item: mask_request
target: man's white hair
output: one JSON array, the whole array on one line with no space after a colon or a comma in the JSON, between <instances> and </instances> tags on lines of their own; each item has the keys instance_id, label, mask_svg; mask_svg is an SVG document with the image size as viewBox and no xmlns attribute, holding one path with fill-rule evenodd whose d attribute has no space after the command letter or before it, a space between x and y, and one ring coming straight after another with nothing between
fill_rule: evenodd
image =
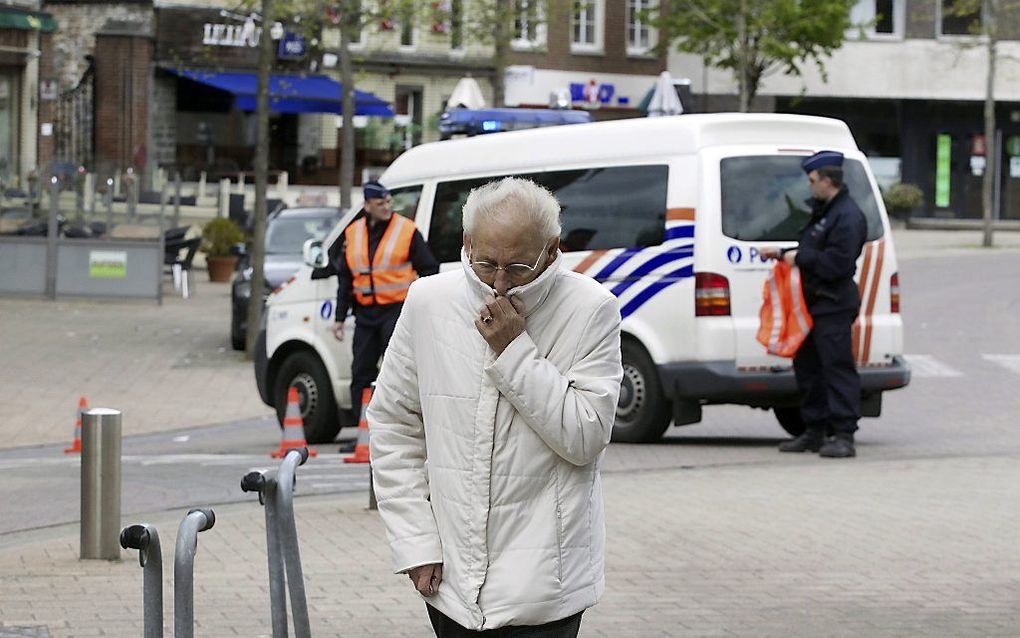
<instances>
[{"instance_id":1,"label":"man's white hair","mask_svg":"<svg viewBox=\"0 0 1020 638\"><path fill-rule=\"evenodd\" d=\"M544 239L559 237L561 231L560 216L561 207L555 197L545 188L527 179L508 177L500 180L493 181L472 190L463 208L463 227L465 234L472 236L480 220L491 219L507 214L508 209L519 211L531 222L529 226L539 231Z\"/></svg>"}]
</instances>

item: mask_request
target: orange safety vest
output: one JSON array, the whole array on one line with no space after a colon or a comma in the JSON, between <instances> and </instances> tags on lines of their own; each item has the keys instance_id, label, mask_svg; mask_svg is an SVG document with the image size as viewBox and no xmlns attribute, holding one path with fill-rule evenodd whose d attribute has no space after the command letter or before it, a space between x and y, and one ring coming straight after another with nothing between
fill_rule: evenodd
<instances>
[{"instance_id":1,"label":"orange safety vest","mask_svg":"<svg viewBox=\"0 0 1020 638\"><path fill-rule=\"evenodd\" d=\"M764 285L763 293L764 301L760 311L760 325L756 340L766 347L768 353L792 359L810 332L813 324L804 299L799 268L778 260Z\"/></svg>"},{"instance_id":2,"label":"orange safety vest","mask_svg":"<svg viewBox=\"0 0 1020 638\"><path fill-rule=\"evenodd\" d=\"M416 228L413 222L398 214L394 213L377 247L371 265L369 261L368 219L363 218L349 225L345 231L346 247L346 261L353 276L353 289L356 302L361 305L383 305L404 302L409 286L418 277L410 261L410 249Z\"/></svg>"}]
</instances>

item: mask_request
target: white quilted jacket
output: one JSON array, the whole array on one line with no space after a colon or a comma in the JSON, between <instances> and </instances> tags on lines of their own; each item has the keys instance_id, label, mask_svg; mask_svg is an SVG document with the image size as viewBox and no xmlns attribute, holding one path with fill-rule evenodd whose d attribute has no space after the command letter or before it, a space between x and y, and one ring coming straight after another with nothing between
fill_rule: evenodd
<instances>
[{"instance_id":1,"label":"white quilted jacket","mask_svg":"<svg viewBox=\"0 0 1020 638\"><path fill-rule=\"evenodd\" d=\"M462 254L463 269L417 280L412 286L387 351L375 394L367 413L375 487L397 573L426 563L444 563L443 582L428 602L463 626L478 631L502 626L540 624L570 616L595 604L604 590L604 516L598 463L610 439L622 376L619 308L615 297L591 278L561 269L562 255L534 282L509 292L525 302L526 330L497 358L472 324L491 290L478 279Z\"/></svg>"}]
</instances>

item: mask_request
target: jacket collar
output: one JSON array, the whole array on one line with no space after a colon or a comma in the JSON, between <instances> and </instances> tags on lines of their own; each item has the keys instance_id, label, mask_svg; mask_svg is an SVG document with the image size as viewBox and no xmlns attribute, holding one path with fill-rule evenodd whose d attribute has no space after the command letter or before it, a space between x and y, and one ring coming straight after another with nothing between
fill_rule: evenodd
<instances>
[{"instance_id":1,"label":"jacket collar","mask_svg":"<svg viewBox=\"0 0 1020 638\"><path fill-rule=\"evenodd\" d=\"M524 303L524 316L528 317L541 306L548 297L562 264L562 252L558 251L556 258L539 277L525 285L509 289L507 293L507 297L516 297ZM462 248L461 260L467 282L466 291L469 302L478 309L485 303L493 298L494 292L492 288L480 280L468 260L466 250Z\"/></svg>"}]
</instances>

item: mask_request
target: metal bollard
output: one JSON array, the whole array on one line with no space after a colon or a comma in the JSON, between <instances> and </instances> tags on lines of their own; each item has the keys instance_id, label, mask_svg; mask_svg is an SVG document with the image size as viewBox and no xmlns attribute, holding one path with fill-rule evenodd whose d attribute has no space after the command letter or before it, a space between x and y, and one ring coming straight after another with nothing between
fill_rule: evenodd
<instances>
[{"instance_id":1,"label":"metal bollard","mask_svg":"<svg viewBox=\"0 0 1020 638\"><path fill-rule=\"evenodd\" d=\"M144 615L144 638L162 638L163 632L162 554L158 533L154 526L142 523L123 528L120 535L120 545L125 549L139 549L139 563L144 568L143 593Z\"/></svg>"},{"instance_id":2,"label":"metal bollard","mask_svg":"<svg viewBox=\"0 0 1020 638\"><path fill-rule=\"evenodd\" d=\"M310 638L310 628L293 506L293 491L296 468L306 462L309 457L307 447L288 451L277 470L253 471L244 477L241 484L242 490L247 492L259 491L260 501L266 508L267 546L269 565L271 610L273 638L285 638L287 634L286 605L284 590L284 579L289 589L296 638Z\"/></svg>"},{"instance_id":3,"label":"metal bollard","mask_svg":"<svg viewBox=\"0 0 1020 638\"><path fill-rule=\"evenodd\" d=\"M95 407L82 413L81 496L81 520L80 559L97 559L120 560L120 549L118 542L121 514L121 411Z\"/></svg>"},{"instance_id":4,"label":"metal bollard","mask_svg":"<svg viewBox=\"0 0 1020 638\"><path fill-rule=\"evenodd\" d=\"M49 212L47 218L46 282L46 297L52 300L56 299L58 257L57 252L57 238L59 227L58 221L59 209L59 191L58 178L54 175L51 179L49 195Z\"/></svg>"},{"instance_id":5,"label":"metal bollard","mask_svg":"<svg viewBox=\"0 0 1020 638\"><path fill-rule=\"evenodd\" d=\"M275 469L261 471L253 471L242 477L241 488L243 492L258 492L260 504L265 508L269 584L272 638L286 638L288 634L285 585L285 565L280 530L279 513L277 509L277 473Z\"/></svg>"},{"instance_id":6,"label":"metal bollard","mask_svg":"<svg viewBox=\"0 0 1020 638\"><path fill-rule=\"evenodd\" d=\"M197 548L197 533L211 529L215 523L215 515L212 509L192 509L181 522L176 539L174 573L174 638L193 638L194 632L194 559Z\"/></svg>"}]
</instances>

